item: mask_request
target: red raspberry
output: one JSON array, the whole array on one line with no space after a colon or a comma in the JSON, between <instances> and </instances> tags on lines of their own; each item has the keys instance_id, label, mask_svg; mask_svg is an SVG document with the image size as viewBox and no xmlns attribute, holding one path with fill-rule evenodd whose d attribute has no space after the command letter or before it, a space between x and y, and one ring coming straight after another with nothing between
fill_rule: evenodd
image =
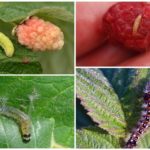
<instances>
[{"instance_id":1,"label":"red raspberry","mask_svg":"<svg viewBox=\"0 0 150 150\"><path fill-rule=\"evenodd\" d=\"M124 45L125 47L130 48L137 51L147 51L145 50L149 49L150 43L149 45L150 33L150 4L146 2L120 2L111 7L104 16L104 26L107 34L108 34L111 41L118 41Z\"/></svg>"}]
</instances>

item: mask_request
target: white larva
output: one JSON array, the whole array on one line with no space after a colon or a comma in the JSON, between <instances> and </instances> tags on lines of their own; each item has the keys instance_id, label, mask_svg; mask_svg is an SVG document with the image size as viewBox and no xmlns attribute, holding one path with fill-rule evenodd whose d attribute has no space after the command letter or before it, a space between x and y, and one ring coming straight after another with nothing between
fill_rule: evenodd
<instances>
[{"instance_id":1,"label":"white larva","mask_svg":"<svg viewBox=\"0 0 150 150\"><path fill-rule=\"evenodd\" d=\"M14 48L13 44L9 38L4 34L1 32L0 33L0 45L4 50L7 57L12 57L14 53Z\"/></svg>"},{"instance_id":2,"label":"white larva","mask_svg":"<svg viewBox=\"0 0 150 150\"><path fill-rule=\"evenodd\" d=\"M17 121L17 122L20 126L20 128L22 136L24 142L29 142L30 140L31 132L30 134L31 130L30 132L31 128L31 121L28 115L18 109L17 109L13 107L7 106L2 106L4 107L0 107L0 115L2 115L13 119Z\"/></svg>"}]
</instances>

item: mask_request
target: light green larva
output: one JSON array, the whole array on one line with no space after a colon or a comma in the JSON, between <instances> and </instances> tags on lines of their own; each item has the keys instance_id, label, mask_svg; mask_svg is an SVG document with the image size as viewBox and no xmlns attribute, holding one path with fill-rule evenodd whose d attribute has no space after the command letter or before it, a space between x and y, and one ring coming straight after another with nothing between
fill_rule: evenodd
<instances>
[{"instance_id":1,"label":"light green larva","mask_svg":"<svg viewBox=\"0 0 150 150\"><path fill-rule=\"evenodd\" d=\"M12 57L14 53L14 48L13 44L9 38L4 34L1 32L0 33L0 45L4 50L7 57Z\"/></svg>"},{"instance_id":2,"label":"light green larva","mask_svg":"<svg viewBox=\"0 0 150 150\"><path fill-rule=\"evenodd\" d=\"M31 128L31 121L28 115L18 109L15 108L10 106L4 106L0 107L0 115L2 115L13 119L17 121L17 122L20 126L20 130L22 135L23 141L24 142L29 142L30 140L31 132L30 134L31 130L30 132Z\"/></svg>"}]
</instances>

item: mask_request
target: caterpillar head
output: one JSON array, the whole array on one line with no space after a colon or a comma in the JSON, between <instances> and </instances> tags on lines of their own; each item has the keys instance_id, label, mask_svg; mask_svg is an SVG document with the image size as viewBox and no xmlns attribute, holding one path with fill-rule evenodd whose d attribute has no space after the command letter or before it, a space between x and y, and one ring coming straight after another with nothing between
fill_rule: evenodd
<instances>
[{"instance_id":1,"label":"caterpillar head","mask_svg":"<svg viewBox=\"0 0 150 150\"><path fill-rule=\"evenodd\" d=\"M31 137L30 129L29 124L30 126L30 122L26 121L24 121L23 123L22 121L21 129L23 141L24 142L26 143L30 141Z\"/></svg>"}]
</instances>

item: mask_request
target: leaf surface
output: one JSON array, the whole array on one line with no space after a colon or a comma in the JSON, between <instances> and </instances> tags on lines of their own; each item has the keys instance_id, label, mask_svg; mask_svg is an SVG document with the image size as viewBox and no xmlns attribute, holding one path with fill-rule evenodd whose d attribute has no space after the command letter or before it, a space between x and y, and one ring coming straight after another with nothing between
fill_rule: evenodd
<instances>
[{"instance_id":1,"label":"leaf surface","mask_svg":"<svg viewBox=\"0 0 150 150\"><path fill-rule=\"evenodd\" d=\"M14 3L1 2L0 5L0 23L1 29L0 27L0 32L2 32L5 34L13 41L15 49L15 53L13 57L11 58L6 57L2 49L0 49L0 64L5 69L0 72L9 72L9 71L4 63L8 62L11 63L18 63L16 64L11 64L17 66L22 63L25 62L31 62L32 65L28 64L24 66L22 70L20 72L20 68L15 67L13 71L9 73L17 73L19 72L21 74L25 73L29 74L40 73L47 73L45 74L52 73L59 74L59 73L63 74L64 73L73 73L74 59L74 51L73 53L74 45L74 30L73 3L69 2L67 3L41 2L12 2ZM44 52L40 52L34 53L29 49L21 45L17 42L17 38L11 35L13 28L28 17L29 16L38 16L38 17L47 21L51 22L61 28L61 29L64 33L65 39L65 44L62 50L53 52L52 51ZM38 66L37 67L37 62L39 62ZM35 63L34 65L32 64ZM42 66L42 71L41 69ZM30 67L30 72L29 70Z\"/></svg>"},{"instance_id":2,"label":"leaf surface","mask_svg":"<svg viewBox=\"0 0 150 150\"><path fill-rule=\"evenodd\" d=\"M0 139L2 139L0 143L0 147L20 147L25 148L29 147L34 148L34 147L41 148L46 148L55 147L59 145L63 147L74 147L74 122L73 111L74 107L73 103L74 91L73 93L74 85L73 87L74 81L73 77L65 77L61 76L52 77L46 76L42 77L38 76L21 76L13 77L9 76L5 77L1 76L0 79L1 81L0 86L1 90L0 95L0 106L2 107L8 106L12 106L26 113L31 119L32 123L32 127L31 142L27 143L27 144L22 142L21 136L19 131L19 127L16 123L16 121L13 121L12 118L7 118L3 116L0 116Z\"/></svg>"},{"instance_id":3,"label":"leaf surface","mask_svg":"<svg viewBox=\"0 0 150 150\"><path fill-rule=\"evenodd\" d=\"M116 138L108 134L102 132L100 129L96 128L89 128L91 127L80 130L77 130L77 148L119 148L120 146L119 140Z\"/></svg>"},{"instance_id":4,"label":"leaf surface","mask_svg":"<svg viewBox=\"0 0 150 150\"><path fill-rule=\"evenodd\" d=\"M123 111L122 110L119 100L113 89L107 80L103 75L98 69L78 69L77 72L77 96L81 101L81 103L85 108L88 112L88 114L97 124L98 122L98 126L106 130L112 135L116 136L117 137L124 137L125 135L125 130L126 124Z\"/></svg>"}]
</instances>

